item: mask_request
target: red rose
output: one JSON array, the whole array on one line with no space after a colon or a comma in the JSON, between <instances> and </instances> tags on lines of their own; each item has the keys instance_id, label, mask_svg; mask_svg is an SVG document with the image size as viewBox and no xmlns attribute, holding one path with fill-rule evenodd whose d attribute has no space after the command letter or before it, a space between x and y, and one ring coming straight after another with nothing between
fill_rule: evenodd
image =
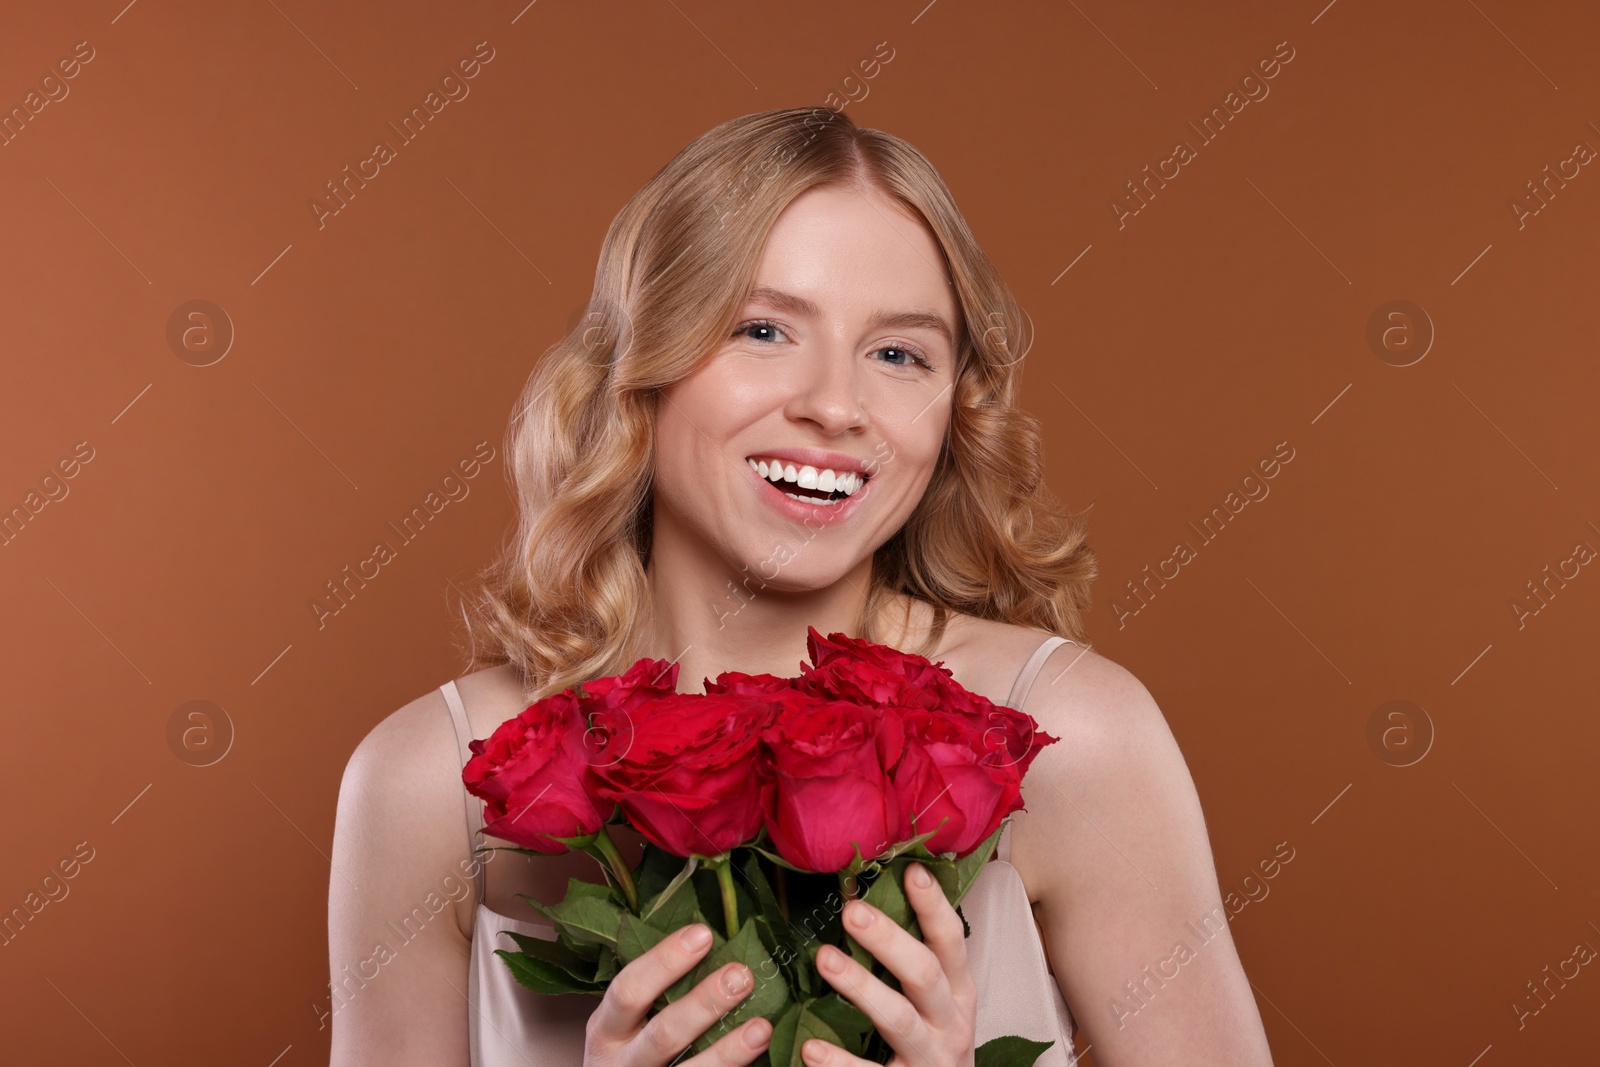
<instances>
[{"instance_id":1,"label":"red rose","mask_svg":"<svg viewBox=\"0 0 1600 1067\"><path fill-rule=\"evenodd\" d=\"M812 627L808 627L807 649L813 665L801 663L802 677L798 681L807 691L832 698L906 707L937 707L941 693L948 687L961 688L947 669L922 657L841 633L834 633L824 637Z\"/></svg>"},{"instance_id":2,"label":"red rose","mask_svg":"<svg viewBox=\"0 0 1600 1067\"><path fill-rule=\"evenodd\" d=\"M966 715L916 709L905 713L906 750L893 776L906 812L900 835L902 841L937 827L937 832L923 844L929 851L968 854L997 829L1005 816L1022 807L1020 784L1026 767L1010 758L1006 748L991 749L1001 727L985 728L981 719ZM1040 747L1056 740L1035 729L1031 734L1036 743L1025 756L1029 762ZM1013 709L990 706L995 719L1015 717ZM1004 728L1013 729L1016 724L1008 721Z\"/></svg>"},{"instance_id":3,"label":"red rose","mask_svg":"<svg viewBox=\"0 0 1600 1067\"><path fill-rule=\"evenodd\" d=\"M1061 740L1044 731L1033 717L1024 712L993 703L975 694L968 694L973 700L972 715L982 722L982 747L985 765L1014 771L1019 783L1041 748Z\"/></svg>"},{"instance_id":4,"label":"red rose","mask_svg":"<svg viewBox=\"0 0 1600 1067\"><path fill-rule=\"evenodd\" d=\"M997 804L1003 788L978 766L981 753L977 750L978 734L963 718L916 709L905 713L906 750L892 777L905 808L897 840L905 840L937 828L935 835L923 844L932 852L956 851L963 854L984 837L980 834L969 842L968 826L981 827Z\"/></svg>"},{"instance_id":5,"label":"red rose","mask_svg":"<svg viewBox=\"0 0 1600 1067\"><path fill-rule=\"evenodd\" d=\"M997 829L1005 816L1021 808L1020 782L1038 750L1059 739L1044 733L1029 715L996 704L962 686L941 663L836 632L825 637L808 627L808 650L815 667L802 664L802 683L809 691L839 699L873 703L905 718L906 748L899 764L888 764L903 810L897 841L939 827L925 845L930 851L968 853Z\"/></svg>"},{"instance_id":6,"label":"red rose","mask_svg":"<svg viewBox=\"0 0 1600 1067\"><path fill-rule=\"evenodd\" d=\"M716 856L756 838L762 824L757 775L759 732L773 719L773 705L761 699L721 694L675 694L656 697L633 714L607 707L595 710L591 726L610 736L606 749L589 764L587 779L595 796L620 803L631 824L648 840L674 855Z\"/></svg>"},{"instance_id":7,"label":"red rose","mask_svg":"<svg viewBox=\"0 0 1600 1067\"><path fill-rule=\"evenodd\" d=\"M899 717L868 705L792 693L784 696L777 719L761 734L768 754L762 769L761 801L767 829L780 856L798 869L832 873L849 865L858 848L863 859L875 858L890 843L901 822L900 803L887 769L900 759L904 739Z\"/></svg>"},{"instance_id":8,"label":"red rose","mask_svg":"<svg viewBox=\"0 0 1600 1067\"><path fill-rule=\"evenodd\" d=\"M808 650L817 667L802 666L802 682L808 690L842 698L964 715L981 722L982 751L994 752L987 762L997 765L1015 765L1020 779L1040 748L1059 739L1042 732L1030 715L997 704L963 687L943 664L889 647L835 633L825 638L808 626Z\"/></svg>"},{"instance_id":9,"label":"red rose","mask_svg":"<svg viewBox=\"0 0 1600 1067\"><path fill-rule=\"evenodd\" d=\"M656 698L675 694L679 665L674 661L641 658L621 675L593 679L582 684L589 708L607 708L631 716L633 711Z\"/></svg>"},{"instance_id":10,"label":"red rose","mask_svg":"<svg viewBox=\"0 0 1600 1067\"><path fill-rule=\"evenodd\" d=\"M573 689L537 701L514 718L502 723L487 740L471 740L472 755L461 773L466 789L485 801L485 833L542 853L565 853L569 848L553 838L578 836L597 832L607 815L584 788L585 758L582 741L586 724L580 701Z\"/></svg>"},{"instance_id":11,"label":"red rose","mask_svg":"<svg viewBox=\"0 0 1600 1067\"><path fill-rule=\"evenodd\" d=\"M776 694L793 691L795 678L783 678L769 674L749 675L741 672L729 671L718 675L717 679L705 681L705 689L708 694L722 694L767 700L775 698Z\"/></svg>"}]
</instances>

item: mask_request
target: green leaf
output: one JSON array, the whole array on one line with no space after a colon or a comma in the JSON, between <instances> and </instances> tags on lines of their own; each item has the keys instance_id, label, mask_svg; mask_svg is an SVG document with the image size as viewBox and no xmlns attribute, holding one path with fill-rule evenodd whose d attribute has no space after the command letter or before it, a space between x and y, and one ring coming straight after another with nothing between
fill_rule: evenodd
<instances>
[{"instance_id":1,"label":"green leaf","mask_svg":"<svg viewBox=\"0 0 1600 1067\"><path fill-rule=\"evenodd\" d=\"M524 955L558 967L580 982L591 983L595 981L596 959L578 952L556 940L552 940L508 930L503 932L514 940Z\"/></svg>"},{"instance_id":2,"label":"green leaf","mask_svg":"<svg viewBox=\"0 0 1600 1067\"><path fill-rule=\"evenodd\" d=\"M767 918L769 922L778 925L783 925L785 921L779 904L765 871L761 867L757 853L752 849L747 851L743 866L744 882L754 896L757 907L757 913Z\"/></svg>"},{"instance_id":3,"label":"green leaf","mask_svg":"<svg viewBox=\"0 0 1600 1067\"><path fill-rule=\"evenodd\" d=\"M483 852L498 851L509 851L532 857L550 857L551 853L518 846L480 846L474 849L474 854Z\"/></svg>"},{"instance_id":4,"label":"green leaf","mask_svg":"<svg viewBox=\"0 0 1600 1067\"><path fill-rule=\"evenodd\" d=\"M814 994L812 970L806 965L801 936L784 914L756 850L748 850L744 862L745 881L751 888L758 910L754 920L769 952L778 962L791 986L806 994Z\"/></svg>"},{"instance_id":5,"label":"green leaf","mask_svg":"<svg viewBox=\"0 0 1600 1067\"><path fill-rule=\"evenodd\" d=\"M975 1067L1031 1067L1043 1051L1053 1045L1053 1041L1037 1041L1013 1035L992 1038L975 1049Z\"/></svg>"},{"instance_id":6,"label":"green leaf","mask_svg":"<svg viewBox=\"0 0 1600 1067\"><path fill-rule=\"evenodd\" d=\"M600 946L595 973L592 979L598 984L606 984L613 980L620 969L621 963L617 952L605 946Z\"/></svg>"},{"instance_id":7,"label":"green leaf","mask_svg":"<svg viewBox=\"0 0 1600 1067\"><path fill-rule=\"evenodd\" d=\"M950 859L951 853L946 853L936 858L917 860L926 867L939 884L947 899L965 893L960 884L960 873L957 866L957 861Z\"/></svg>"},{"instance_id":8,"label":"green leaf","mask_svg":"<svg viewBox=\"0 0 1600 1067\"><path fill-rule=\"evenodd\" d=\"M795 1040L799 1019L804 1007L804 1002L797 1002L790 1005L780 1017L774 1021L773 1030L769 1038L766 1054L769 1058L771 1067L806 1067L797 1049Z\"/></svg>"},{"instance_id":9,"label":"green leaf","mask_svg":"<svg viewBox=\"0 0 1600 1067\"><path fill-rule=\"evenodd\" d=\"M749 921L756 929L765 948L781 970L791 989L797 990L803 995L816 995L814 970L808 965L803 945L793 938L791 929L787 927L775 928L765 916L758 916Z\"/></svg>"},{"instance_id":10,"label":"green leaf","mask_svg":"<svg viewBox=\"0 0 1600 1067\"><path fill-rule=\"evenodd\" d=\"M659 929L665 931L676 930L696 922L707 923L705 915L701 908L697 893L680 889L667 896L661 907L653 913L649 923ZM685 881L692 886L693 882L692 877ZM716 913L720 915L720 902Z\"/></svg>"},{"instance_id":11,"label":"green leaf","mask_svg":"<svg viewBox=\"0 0 1600 1067\"><path fill-rule=\"evenodd\" d=\"M768 1046L772 1067L806 1067L801 1052L805 1042L813 1038L824 1040L842 1048L844 1043L823 1017L811 1010L817 1002L806 1001L791 1005L775 1023Z\"/></svg>"},{"instance_id":12,"label":"green leaf","mask_svg":"<svg viewBox=\"0 0 1600 1067\"><path fill-rule=\"evenodd\" d=\"M859 845L855 845L855 858L845 869L845 873L860 873L869 868L886 866L892 860L905 856L916 858L932 858L933 854L923 844L938 832L939 826L935 828L888 847L887 851L872 859L864 859L860 854ZM941 827L945 820L941 820Z\"/></svg>"},{"instance_id":13,"label":"green leaf","mask_svg":"<svg viewBox=\"0 0 1600 1067\"><path fill-rule=\"evenodd\" d=\"M567 892L563 900L584 899L592 899L622 905L622 899L616 890L608 885L569 877Z\"/></svg>"},{"instance_id":14,"label":"green leaf","mask_svg":"<svg viewBox=\"0 0 1600 1067\"><path fill-rule=\"evenodd\" d=\"M903 885L904 873L911 860L896 860L890 864L882 876L873 881L864 898L869 903L881 910L900 926L921 940L920 927L917 923L914 910L905 895Z\"/></svg>"},{"instance_id":15,"label":"green leaf","mask_svg":"<svg viewBox=\"0 0 1600 1067\"><path fill-rule=\"evenodd\" d=\"M600 949L610 947L594 941L575 937L565 926L556 926L556 940L568 949L578 955L587 957L594 956Z\"/></svg>"},{"instance_id":16,"label":"green leaf","mask_svg":"<svg viewBox=\"0 0 1600 1067\"><path fill-rule=\"evenodd\" d=\"M708 975L734 960L742 961L750 970L755 986L717 1024L696 1039L693 1048L696 1053L703 1051L721 1037L747 1020L758 1016L771 1019L779 1016L792 1001L788 985L761 942L754 923L744 922L735 936L710 952L689 975L691 989Z\"/></svg>"},{"instance_id":17,"label":"green leaf","mask_svg":"<svg viewBox=\"0 0 1600 1067\"><path fill-rule=\"evenodd\" d=\"M690 877L697 867L699 862L698 857L690 856L676 876L648 903L641 908L640 918L653 922L653 916L665 904L669 902L679 889ZM641 895L641 905L645 898Z\"/></svg>"},{"instance_id":18,"label":"green leaf","mask_svg":"<svg viewBox=\"0 0 1600 1067\"><path fill-rule=\"evenodd\" d=\"M916 843L922 843L935 834L949 821L950 815L945 815L932 829L913 837L910 841ZM913 816L913 829L916 829L915 822L917 822Z\"/></svg>"},{"instance_id":19,"label":"green leaf","mask_svg":"<svg viewBox=\"0 0 1600 1067\"><path fill-rule=\"evenodd\" d=\"M1005 820L997 830L977 846L971 853L955 860L956 884L953 894L950 887L946 886L946 892L953 905L960 903L992 855L1009 819Z\"/></svg>"},{"instance_id":20,"label":"green leaf","mask_svg":"<svg viewBox=\"0 0 1600 1067\"><path fill-rule=\"evenodd\" d=\"M496 949L495 954L505 960L513 975L519 983L537 992L547 994L559 994L576 992L600 994L604 991L594 983L578 980L554 964L522 954L503 949Z\"/></svg>"},{"instance_id":21,"label":"green leaf","mask_svg":"<svg viewBox=\"0 0 1600 1067\"><path fill-rule=\"evenodd\" d=\"M845 876L857 875L865 869L870 862L863 857L860 850L859 842L852 841L852 859L838 872L842 886Z\"/></svg>"},{"instance_id":22,"label":"green leaf","mask_svg":"<svg viewBox=\"0 0 1600 1067\"><path fill-rule=\"evenodd\" d=\"M835 992L831 992L806 1005L806 1010L831 1028L838 1035L840 1046L857 1056L864 1054L867 1039L872 1031L872 1020L861 1010Z\"/></svg>"},{"instance_id":23,"label":"green leaf","mask_svg":"<svg viewBox=\"0 0 1600 1067\"><path fill-rule=\"evenodd\" d=\"M641 861L633 873L635 883L641 905L659 894L674 878L682 868L685 860L662 849L647 840L644 844Z\"/></svg>"},{"instance_id":24,"label":"green leaf","mask_svg":"<svg viewBox=\"0 0 1600 1067\"><path fill-rule=\"evenodd\" d=\"M599 837L599 830L592 833L567 837L551 836L551 840L559 842L566 846L572 851L582 851L588 848Z\"/></svg>"},{"instance_id":25,"label":"green leaf","mask_svg":"<svg viewBox=\"0 0 1600 1067\"><path fill-rule=\"evenodd\" d=\"M631 963L657 944L667 936L666 932L634 916L625 914L620 921L615 950L615 954L624 964Z\"/></svg>"},{"instance_id":26,"label":"green leaf","mask_svg":"<svg viewBox=\"0 0 1600 1067\"><path fill-rule=\"evenodd\" d=\"M557 905L546 905L525 894L518 894L571 939L580 942L590 942L615 948L617 931L626 910L613 889L573 878L569 880L567 895Z\"/></svg>"},{"instance_id":27,"label":"green leaf","mask_svg":"<svg viewBox=\"0 0 1600 1067\"><path fill-rule=\"evenodd\" d=\"M777 854L764 848L753 845L749 846L752 850L761 854L774 863L787 869L808 874L813 874L817 873L793 865Z\"/></svg>"}]
</instances>

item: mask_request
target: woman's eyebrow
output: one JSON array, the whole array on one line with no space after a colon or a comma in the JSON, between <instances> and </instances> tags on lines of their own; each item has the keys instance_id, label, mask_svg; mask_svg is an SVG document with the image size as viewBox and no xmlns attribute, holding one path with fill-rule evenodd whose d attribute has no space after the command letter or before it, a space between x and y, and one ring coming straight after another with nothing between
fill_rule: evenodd
<instances>
[{"instance_id":1,"label":"woman's eyebrow","mask_svg":"<svg viewBox=\"0 0 1600 1067\"><path fill-rule=\"evenodd\" d=\"M926 329L934 331L953 347L955 342L953 329L943 316L930 311L914 310L897 312L878 312L870 318L872 328L889 327L903 329ZM809 299L766 286L758 286L751 290L746 302L764 303L786 313L813 318L821 318L821 308Z\"/></svg>"}]
</instances>

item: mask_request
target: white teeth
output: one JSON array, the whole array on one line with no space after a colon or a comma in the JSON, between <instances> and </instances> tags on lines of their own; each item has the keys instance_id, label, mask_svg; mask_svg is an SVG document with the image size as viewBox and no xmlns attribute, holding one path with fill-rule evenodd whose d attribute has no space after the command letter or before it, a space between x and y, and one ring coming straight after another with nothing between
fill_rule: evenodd
<instances>
[{"instance_id":1,"label":"white teeth","mask_svg":"<svg viewBox=\"0 0 1600 1067\"><path fill-rule=\"evenodd\" d=\"M809 465L797 466L774 460L747 458L748 465L765 479L781 486L785 483L795 483L797 487L811 489L826 493L842 493L846 497L852 495L862 487L866 479L855 471L839 472L825 468L820 469ZM834 502L792 493L785 494L808 503L827 503Z\"/></svg>"}]
</instances>

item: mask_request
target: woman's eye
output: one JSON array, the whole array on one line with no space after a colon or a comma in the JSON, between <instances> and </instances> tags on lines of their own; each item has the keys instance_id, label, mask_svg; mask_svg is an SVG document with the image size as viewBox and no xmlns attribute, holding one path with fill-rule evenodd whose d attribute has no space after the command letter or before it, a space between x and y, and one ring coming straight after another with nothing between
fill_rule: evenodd
<instances>
[{"instance_id":1,"label":"woman's eye","mask_svg":"<svg viewBox=\"0 0 1600 1067\"><path fill-rule=\"evenodd\" d=\"M877 352L891 354L891 356L887 361L897 366L906 366L919 365L927 369L932 369L928 361L919 354L908 348L895 345L879 348Z\"/></svg>"},{"instance_id":2,"label":"woman's eye","mask_svg":"<svg viewBox=\"0 0 1600 1067\"><path fill-rule=\"evenodd\" d=\"M782 329L774 323L762 321L745 323L739 327L737 333L749 339L767 343L775 343L780 339L787 339Z\"/></svg>"}]
</instances>

